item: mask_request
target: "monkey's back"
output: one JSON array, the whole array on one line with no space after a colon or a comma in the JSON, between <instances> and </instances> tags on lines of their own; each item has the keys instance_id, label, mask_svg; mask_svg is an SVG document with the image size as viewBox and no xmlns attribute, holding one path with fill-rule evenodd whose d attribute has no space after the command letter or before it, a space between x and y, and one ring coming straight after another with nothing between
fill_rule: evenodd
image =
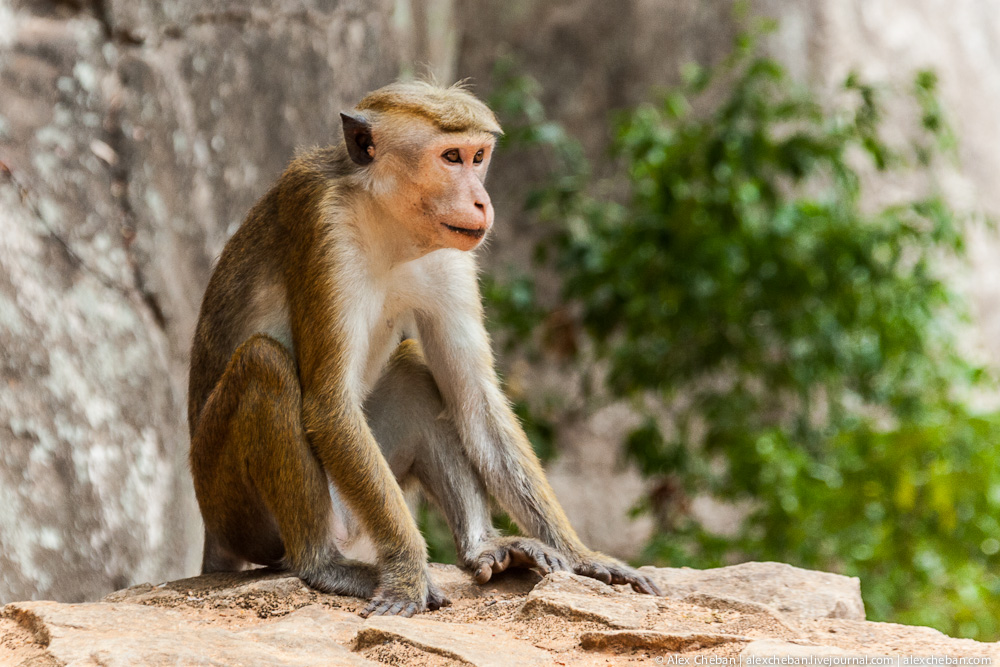
<instances>
[{"instance_id":1,"label":"monkey's back","mask_svg":"<svg viewBox=\"0 0 1000 667\"><path fill-rule=\"evenodd\" d=\"M245 221L226 245L213 271L202 302L193 342L189 378L188 403L189 429L193 433L200 411L216 383L222 375L234 351L246 337L245 333L253 314L252 309L262 284L271 278L269 267L279 258L258 256L260 249L269 248L272 255L276 251L274 243L277 230L278 187L274 187L252 208Z\"/></svg>"},{"instance_id":2,"label":"monkey's back","mask_svg":"<svg viewBox=\"0 0 1000 667\"><path fill-rule=\"evenodd\" d=\"M320 200L332 185L351 173L345 147L341 145L308 151L294 160L274 185L251 209L237 231L227 243L214 269L203 299L192 347L188 397L189 430L193 433L201 410L237 347L254 333L266 333L291 348L286 280L288 269L298 258L293 257L294 241L315 232L318 225Z\"/></svg>"}]
</instances>

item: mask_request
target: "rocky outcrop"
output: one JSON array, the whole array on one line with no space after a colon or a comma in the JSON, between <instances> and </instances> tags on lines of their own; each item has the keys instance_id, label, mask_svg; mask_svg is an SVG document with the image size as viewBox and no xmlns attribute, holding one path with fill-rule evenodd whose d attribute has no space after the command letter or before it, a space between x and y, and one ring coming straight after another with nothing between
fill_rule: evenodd
<instances>
[{"instance_id":1,"label":"rocky outcrop","mask_svg":"<svg viewBox=\"0 0 1000 667\"><path fill-rule=\"evenodd\" d=\"M949 638L934 630L865 621L858 580L770 563L750 563L714 570L644 568L668 592L665 598L655 598L562 572L540 579L531 572L510 573L483 587L473 584L467 574L452 566L432 565L432 576L452 601L452 606L409 619L394 617L359 618L362 600L318 594L291 576L263 571L198 577L164 584L137 586L111 595L98 603L17 602L0 608L0 663L16 665L164 665L187 664L262 665L473 665L485 667L516 665L594 665L643 663L673 655L673 664L738 664L741 657L927 656L1000 658L999 645Z\"/></svg>"},{"instance_id":2,"label":"rocky outcrop","mask_svg":"<svg viewBox=\"0 0 1000 667\"><path fill-rule=\"evenodd\" d=\"M0 561L0 601L52 597L72 601L94 599L136 581L182 576L196 570L200 527L186 466L186 362L194 322L211 264L246 211L301 146L329 143L339 132L337 111L354 103L365 92L396 77L397 61L390 0L275 0L248 4L234 0L94 1L0 0Z\"/></svg>"}]
</instances>

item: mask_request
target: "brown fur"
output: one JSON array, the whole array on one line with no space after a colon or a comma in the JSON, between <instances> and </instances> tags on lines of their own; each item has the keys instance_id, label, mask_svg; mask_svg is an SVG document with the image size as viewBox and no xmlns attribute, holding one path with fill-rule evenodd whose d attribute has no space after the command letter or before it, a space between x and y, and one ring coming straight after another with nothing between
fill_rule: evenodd
<instances>
[{"instance_id":1,"label":"brown fur","mask_svg":"<svg viewBox=\"0 0 1000 667\"><path fill-rule=\"evenodd\" d=\"M469 92L459 85L444 89L422 81L396 83L368 94L356 107L361 111L371 111L420 117L430 121L443 132L466 132L472 130L481 130L498 136L502 134L502 130L494 114Z\"/></svg>"},{"instance_id":2,"label":"brown fur","mask_svg":"<svg viewBox=\"0 0 1000 667\"><path fill-rule=\"evenodd\" d=\"M366 144L351 156L343 144L312 151L294 160L272 189L255 206L225 248L206 290L192 351L189 393L192 474L206 529L204 571L238 569L247 562L288 567L318 590L374 598L365 613L409 614L446 603L427 578L425 544L404 501L399 481L415 478L445 511L464 564L482 581L510 566L567 569L656 593L655 585L612 559L585 549L568 523L523 432L497 386L472 263L453 251L474 249L492 223L492 207L483 185L495 135L501 131L491 111L463 89L396 83L366 96L356 111L374 118L347 117ZM374 543L377 566L347 559L337 548L332 527L339 513L331 496L330 481ZM487 488L529 533L537 538L500 538L490 524ZM405 341L389 356L400 334L426 336L426 354L416 342Z\"/></svg>"}]
</instances>

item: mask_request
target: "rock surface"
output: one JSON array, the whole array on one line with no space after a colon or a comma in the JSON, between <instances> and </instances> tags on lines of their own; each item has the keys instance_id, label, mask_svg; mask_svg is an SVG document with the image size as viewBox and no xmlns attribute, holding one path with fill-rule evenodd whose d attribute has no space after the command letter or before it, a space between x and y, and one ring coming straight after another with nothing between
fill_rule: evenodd
<instances>
[{"instance_id":1,"label":"rock surface","mask_svg":"<svg viewBox=\"0 0 1000 667\"><path fill-rule=\"evenodd\" d=\"M668 594L657 599L562 572L540 579L532 572L513 572L485 586L476 586L466 574L451 566L432 565L432 577L452 600L452 606L409 619L387 617L359 618L363 600L318 594L284 573L264 571L210 575L156 585L146 584L114 593L98 603L17 602L0 608L0 664L21 665L380 665L594 665L644 663L673 654L697 664L724 659L713 664L739 664L739 657L793 656L811 659L854 655L973 657L1000 658L1000 645L948 638L935 630L865 621L856 579L768 563L752 563L713 570L646 568Z\"/></svg>"},{"instance_id":2,"label":"rock surface","mask_svg":"<svg viewBox=\"0 0 1000 667\"><path fill-rule=\"evenodd\" d=\"M74 601L91 600L134 582L182 576L196 570L201 531L187 467L186 384L188 351L198 308L213 260L244 214L301 146L328 143L339 133L337 109L351 106L363 93L396 77L397 66L391 0L273 1L247 4L235 0L93 1L0 0L0 563L0 602L33 597Z\"/></svg>"},{"instance_id":3,"label":"rock surface","mask_svg":"<svg viewBox=\"0 0 1000 667\"><path fill-rule=\"evenodd\" d=\"M841 618L864 620L865 616L859 580L834 574L804 570L782 563L765 562L761 563L750 563L710 570L674 569L666 570L666 579L671 595L685 593L685 600L711 607L714 596L727 596L758 604L744 606L743 612L755 609L760 613L780 612L784 618Z\"/></svg>"}]
</instances>

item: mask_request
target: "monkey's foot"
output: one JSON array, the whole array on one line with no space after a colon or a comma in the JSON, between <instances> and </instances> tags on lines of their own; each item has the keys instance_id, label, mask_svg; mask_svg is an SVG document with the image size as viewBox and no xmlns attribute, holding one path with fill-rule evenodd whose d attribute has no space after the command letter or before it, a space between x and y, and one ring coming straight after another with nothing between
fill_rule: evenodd
<instances>
[{"instance_id":1,"label":"monkey's foot","mask_svg":"<svg viewBox=\"0 0 1000 667\"><path fill-rule=\"evenodd\" d=\"M427 583L427 594L421 598L416 599L401 587L389 585L378 587L369 603L360 614L364 618L374 615L395 615L410 617L419 612L429 610L433 611L445 606L451 606L451 601L425 576Z\"/></svg>"},{"instance_id":2,"label":"monkey's foot","mask_svg":"<svg viewBox=\"0 0 1000 667\"><path fill-rule=\"evenodd\" d=\"M298 575L309 587L324 593L338 595L347 595L364 598L369 598L375 593L379 578L379 571L375 566L358 561L339 558L329 562L324 566L299 570Z\"/></svg>"},{"instance_id":3,"label":"monkey's foot","mask_svg":"<svg viewBox=\"0 0 1000 667\"><path fill-rule=\"evenodd\" d=\"M573 571L569 560L553 549L535 539L520 537L494 537L478 545L472 558L467 559L468 565L472 570L475 581L479 584L487 583L493 576L510 568L519 568L534 569L544 575L556 571Z\"/></svg>"},{"instance_id":4,"label":"monkey's foot","mask_svg":"<svg viewBox=\"0 0 1000 667\"><path fill-rule=\"evenodd\" d=\"M637 592L653 595L664 596L663 592L653 580L618 560L597 552L586 552L575 559L572 569L576 574L597 579L607 584L628 584Z\"/></svg>"}]
</instances>

